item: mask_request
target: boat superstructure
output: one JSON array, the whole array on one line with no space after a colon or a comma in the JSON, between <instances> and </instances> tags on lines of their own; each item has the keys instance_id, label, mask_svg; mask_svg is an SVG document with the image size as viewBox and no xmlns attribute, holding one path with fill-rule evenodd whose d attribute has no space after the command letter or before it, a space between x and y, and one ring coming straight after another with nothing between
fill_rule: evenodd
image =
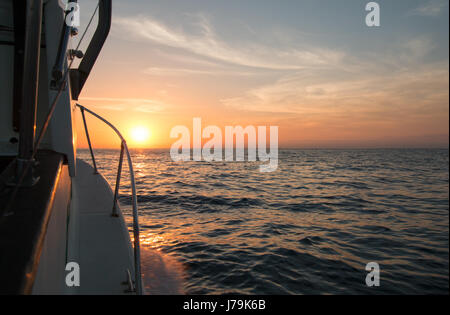
<instances>
[{"instance_id":1,"label":"boat superstructure","mask_svg":"<svg viewBox=\"0 0 450 315\"><path fill-rule=\"evenodd\" d=\"M82 52L74 44L77 37L83 37L67 18L75 12L77 1L41 0L0 0L0 294L143 294L140 271L139 232L135 184L131 158L125 141L118 130L103 118L76 102L98 57L110 30L112 6L111 0L99 0L94 13L98 15L98 25L86 51ZM92 147L93 166L76 158L76 140L75 119L80 111L85 124L86 137L90 138L85 118L86 112L100 119L111 127L122 140L116 187L114 192L97 169ZM133 191L133 221L134 247L131 242L127 227L117 201L124 156L129 166ZM78 68L72 67L74 58L81 58Z\"/></svg>"}]
</instances>

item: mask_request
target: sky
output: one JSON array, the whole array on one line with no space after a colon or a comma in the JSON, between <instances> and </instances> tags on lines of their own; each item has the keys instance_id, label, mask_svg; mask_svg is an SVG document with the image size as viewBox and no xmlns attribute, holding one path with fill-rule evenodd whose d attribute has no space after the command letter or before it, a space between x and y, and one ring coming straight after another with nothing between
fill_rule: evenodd
<instances>
[{"instance_id":1,"label":"sky","mask_svg":"<svg viewBox=\"0 0 450 315\"><path fill-rule=\"evenodd\" d=\"M124 132L132 147L169 148L177 139L170 139L170 130L179 124L192 128L194 117L201 117L203 126L279 126L279 146L288 148L395 147L449 147L449 9L447 0L378 0L381 11L380 27L368 28L365 23L367 1L353 0L284 0L280 1L256 0L143 0L117 1L113 2L113 21L110 35L80 97L80 103L104 116ZM117 147L119 143L108 129L91 119L89 123L95 147ZM95 9L96 1L81 0L81 32ZM140 125L148 129L151 137L144 143L133 142L132 129ZM79 117L78 122L78 145L85 148L86 143Z\"/></svg>"}]
</instances>

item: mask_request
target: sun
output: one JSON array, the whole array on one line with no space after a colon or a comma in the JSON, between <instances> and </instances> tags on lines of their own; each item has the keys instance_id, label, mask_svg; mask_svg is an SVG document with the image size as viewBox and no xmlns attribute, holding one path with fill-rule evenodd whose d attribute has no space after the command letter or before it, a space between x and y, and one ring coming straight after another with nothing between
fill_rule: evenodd
<instances>
[{"instance_id":1,"label":"sun","mask_svg":"<svg viewBox=\"0 0 450 315\"><path fill-rule=\"evenodd\" d=\"M136 126L131 129L131 138L134 143L140 145L147 143L149 139L151 134L149 129L147 127L141 126Z\"/></svg>"}]
</instances>

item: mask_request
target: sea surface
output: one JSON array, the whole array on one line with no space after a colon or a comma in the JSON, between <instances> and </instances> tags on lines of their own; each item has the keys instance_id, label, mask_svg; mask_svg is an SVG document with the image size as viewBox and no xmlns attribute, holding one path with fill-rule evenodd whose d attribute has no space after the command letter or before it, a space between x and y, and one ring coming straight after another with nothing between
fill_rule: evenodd
<instances>
[{"instance_id":1,"label":"sea surface","mask_svg":"<svg viewBox=\"0 0 450 315\"><path fill-rule=\"evenodd\" d=\"M279 155L279 169L273 173L259 173L259 162L172 162L168 150L136 150L131 153L135 169L140 216L142 251L142 267L146 291L150 294L449 294L449 150L378 150L280 150ZM101 172L114 188L120 151L98 149L95 154ZM125 167L120 196L121 206L131 231L131 195L129 179ZM365 280L368 273L365 268L371 261L380 265L380 287L368 287ZM89 151L79 150L79 157L90 162Z\"/></svg>"}]
</instances>

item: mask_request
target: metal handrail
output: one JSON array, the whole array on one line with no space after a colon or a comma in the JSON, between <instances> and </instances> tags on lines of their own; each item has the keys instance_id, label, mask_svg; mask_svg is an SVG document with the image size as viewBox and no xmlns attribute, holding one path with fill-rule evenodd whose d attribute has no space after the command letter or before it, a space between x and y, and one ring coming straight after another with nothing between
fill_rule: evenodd
<instances>
[{"instance_id":1,"label":"metal handrail","mask_svg":"<svg viewBox=\"0 0 450 315\"><path fill-rule=\"evenodd\" d=\"M118 216L117 211L117 201L119 189L122 168L124 153L126 153L129 167L131 185L132 189L133 219L134 250L135 280L136 293L142 295L141 265L140 258L140 244L139 233L138 210L137 201L135 180L133 167L130 153L126 141L117 128L105 119L92 111L79 104L75 105L80 108L84 124L86 134L96 175L98 174L96 165L95 158L90 139L84 112L87 112L102 121L110 127L111 127L121 140L121 151L115 189L112 216Z\"/></svg>"}]
</instances>

